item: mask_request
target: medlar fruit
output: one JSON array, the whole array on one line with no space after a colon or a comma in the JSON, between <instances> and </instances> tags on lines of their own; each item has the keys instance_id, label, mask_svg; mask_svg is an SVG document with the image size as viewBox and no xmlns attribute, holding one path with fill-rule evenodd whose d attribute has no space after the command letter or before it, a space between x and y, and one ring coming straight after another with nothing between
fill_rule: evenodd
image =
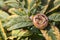
<instances>
[{"instance_id":1,"label":"medlar fruit","mask_svg":"<svg viewBox=\"0 0 60 40\"><path fill-rule=\"evenodd\" d=\"M48 24L48 17L47 19L46 15L42 14L37 14L33 16L31 16L31 18L35 27L39 29L44 29Z\"/></svg>"}]
</instances>

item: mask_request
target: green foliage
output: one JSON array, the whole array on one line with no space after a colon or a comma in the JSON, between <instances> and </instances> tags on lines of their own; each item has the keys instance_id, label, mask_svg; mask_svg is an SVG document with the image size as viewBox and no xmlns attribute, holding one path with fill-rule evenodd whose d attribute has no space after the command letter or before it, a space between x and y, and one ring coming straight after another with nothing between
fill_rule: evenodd
<instances>
[{"instance_id":1,"label":"green foliage","mask_svg":"<svg viewBox=\"0 0 60 40\"><path fill-rule=\"evenodd\" d=\"M60 21L60 14L58 13L53 13L55 14L51 14L49 17L49 20L58 21Z\"/></svg>"},{"instance_id":2,"label":"green foliage","mask_svg":"<svg viewBox=\"0 0 60 40\"><path fill-rule=\"evenodd\" d=\"M57 25L57 26L60 26L60 25L59 25L60 23L59 22L60 22L60 11L59 10L60 10L60 0L0 0L0 20L1 22L0 22L0 40L45 40L46 38L44 38L44 36L40 29L38 29L33 24L32 20L30 18L31 15L36 15L37 13L45 14L48 17L49 20L48 21L49 24L47 25L50 26L51 24L52 26L54 25L54 26ZM49 27L46 27L46 29L43 29L47 31L47 33L51 37L52 40L57 40L56 35L53 33L55 30L52 30L52 28ZM4 7L6 6L6 7L8 10L3 11L5 9ZM53 12L53 11L55 11ZM52 25L52 24L54 24ZM60 30L60 28L59 29ZM8 7L8 8L7 7ZM56 23L57 22L57 23ZM57 24L58 24L58 25ZM47 30L46 29L47 29ZM50 30L49 30L50 29ZM46 36L45 37L46 37ZM48 40L48 39L47 40Z\"/></svg>"},{"instance_id":3,"label":"green foliage","mask_svg":"<svg viewBox=\"0 0 60 40\"><path fill-rule=\"evenodd\" d=\"M57 40L56 35L52 32L54 32L51 28L48 32L48 35L51 36L52 40Z\"/></svg>"},{"instance_id":4,"label":"green foliage","mask_svg":"<svg viewBox=\"0 0 60 40\"><path fill-rule=\"evenodd\" d=\"M7 36L3 27L2 28L2 24L0 20L0 35L2 36L3 40L7 40Z\"/></svg>"},{"instance_id":5,"label":"green foliage","mask_svg":"<svg viewBox=\"0 0 60 40\"><path fill-rule=\"evenodd\" d=\"M28 17L29 16L19 16L12 18L12 17L9 19L8 20L6 23L6 24L3 25L7 27L9 27L6 29L11 30L24 27L32 26L33 25L32 22Z\"/></svg>"},{"instance_id":6,"label":"green foliage","mask_svg":"<svg viewBox=\"0 0 60 40\"><path fill-rule=\"evenodd\" d=\"M5 21L6 19L9 15L5 12L1 10L0 11L0 18L3 22L4 19Z\"/></svg>"},{"instance_id":7,"label":"green foliage","mask_svg":"<svg viewBox=\"0 0 60 40\"><path fill-rule=\"evenodd\" d=\"M12 7L19 8L19 5L17 1L15 0L8 0L4 2L7 6Z\"/></svg>"}]
</instances>

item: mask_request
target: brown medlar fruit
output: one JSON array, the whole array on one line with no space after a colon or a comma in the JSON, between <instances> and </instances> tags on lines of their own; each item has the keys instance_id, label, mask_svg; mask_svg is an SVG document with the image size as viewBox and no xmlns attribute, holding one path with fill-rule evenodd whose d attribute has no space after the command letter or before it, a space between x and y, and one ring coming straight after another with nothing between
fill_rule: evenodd
<instances>
[{"instance_id":1,"label":"brown medlar fruit","mask_svg":"<svg viewBox=\"0 0 60 40\"><path fill-rule=\"evenodd\" d=\"M47 19L46 15L42 14L37 14L33 16L31 16L31 18L35 27L39 29L44 29L48 24L48 17Z\"/></svg>"}]
</instances>

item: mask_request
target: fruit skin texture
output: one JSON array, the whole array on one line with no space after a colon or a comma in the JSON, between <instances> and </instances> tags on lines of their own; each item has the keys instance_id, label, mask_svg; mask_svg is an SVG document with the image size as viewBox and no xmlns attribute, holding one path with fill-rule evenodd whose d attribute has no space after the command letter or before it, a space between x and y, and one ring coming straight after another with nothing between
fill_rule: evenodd
<instances>
[{"instance_id":1,"label":"fruit skin texture","mask_svg":"<svg viewBox=\"0 0 60 40\"><path fill-rule=\"evenodd\" d=\"M48 17L47 19L46 15L42 14L35 14L37 15L33 16L32 20L35 27L39 29L45 29L43 28L47 27L48 23Z\"/></svg>"}]
</instances>

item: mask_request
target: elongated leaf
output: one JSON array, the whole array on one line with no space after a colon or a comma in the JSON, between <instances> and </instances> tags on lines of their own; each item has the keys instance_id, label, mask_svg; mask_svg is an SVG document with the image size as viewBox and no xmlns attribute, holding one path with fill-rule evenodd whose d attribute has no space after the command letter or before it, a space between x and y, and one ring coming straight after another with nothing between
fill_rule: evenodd
<instances>
[{"instance_id":1,"label":"elongated leaf","mask_svg":"<svg viewBox=\"0 0 60 40\"><path fill-rule=\"evenodd\" d=\"M14 17L8 18L8 20L4 26L10 27L7 29L10 30L11 30L24 27L31 26L33 25L31 21L28 16L14 16L16 17L12 16Z\"/></svg>"},{"instance_id":2,"label":"elongated leaf","mask_svg":"<svg viewBox=\"0 0 60 40\"><path fill-rule=\"evenodd\" d=\"M52 40L56 40L57 39L54 33L53 34L53 30L49 30L48 33L49 36L51 36Z\"/></svg>"},{"instance_id":3,"label":"elongated leaf","mask_svg":"<svg viewBox=\"0 0 60 40\"><path fill-rule=\"evenodd\" d=\"M26 10L24 10L20 8L19 9L12 11L18 15L23 16L23 15L27 15L28 13L27 14Z\"/></svg>"},{"instance_id":4,"label":"elongated leaf","mask_svg":"<svg viewBox=\"0 0 60 40\"><path fill-rule=\"evenodd\" d=\"M53 11L59 7L60 5L60 0L54 0L53 5L55 6L51 8L52 9L48 11L48 13ZM52 4L51 3L51 5L52 5Z\"/></svg>"},{"instance_id":5,"label":"elongated leaf","mask_svg":"<svg viewBox=\"0 0 60 40\"><path fill-rule=\"evenodd\" d=\"M4 1L2 0L0 0L0 7L3 7L4 5Z\"/></svg>"},{"instance_id":6,"label":"elongated leaf","mask_svg":"<svg viewBox=\"0 0 60 40\"><path fill-rule=\"evenodd\" d=\"M21 22L19 23L18 23L8 28L8 30L11 30L24 27L30 26L34 25L30 22Z\"/></svg>"},{"instance_id":7,"label":"elongated leaf","mask_svg":"<svg viewBox=\"0 0 60 40\"><path fill-rule=\"evenodd\" d=\"M33 11L33 9L41 10L41 0L35 0L37 1L32 0L30 3L30 11Z\"/></svg>"},{"instance_id":8,"label":"elongated leaf","mask_svg":"<svg viewBox=\"0 0 60 40\"><path fill-rule=\"evenodd\" d=\"M48 35L52 37L50 38L53 40L60 40L59 35L59 31L57 27L55 26L51 26L51 28L48 32Z\"/></svg>"},{"instance_id":9,"label":"elongated leaf","mask_svg":"<svg viewBox=\"0 0 60 40\"><path fill-rule=\"evenodd\" d=\"M18 35L18 36L17 40L19 40L23 35L24 37L26 33L26 37L29 33L30 36L30 34L28 30L22 30Z\"/></svg>"},{"instance_id":10,"label":"elongated leaf","mask_svg":"<svg viewBox=\"0 0 60 40\"><path fill-rule=\"evenodd\" d=\"M30 8L32 8L32 7L35 3L35 1L33 0L30 2Z\"/></svg>"},{"instance_id":11,"label":"elongated leaf","mask_svg":"<svg viewBox=\"0 0 60 40\"><path fill-rule=\"evenodd\" d=\"M8 13L4 12L5 11L0 10L0 20L4 20L9 16Z\"/></svg>"},{"instance_id":12,"label":"elongated leaf","mask_svg":"<svg viewBox=\"0 0 60 40\"><path fill-rule=\"evenodd\" d=\"M18 9L14 8L10 8L9 10L9 14L10 13L14 15L16 14L21 16L26 15L28 14L25 12L26 11L20 8Z\"/></svg>"},{"instance_id":13,"label":"elongated leaf","mask_svg":"<svg viewBox=\"0 0 60 40\"><path fill-rule=\"evenodd\" d=\"M3 39L6 40L7 40L7 37L3 27L2 28L1 20L0 23L0 31Z\"/></svg>"},{"instance_id":14,"label":"elongated leaf","mask_svg":"<svg viewBox=\"0 0 60 40\"><path fill-rule=\"evenodd\" d=\"M60 21L60 13L55 13L53 14L48 17L50 21L51 20L56 21Z\"/></svg>"},{"instance_id":15,"label":"elongated leaf","mask_svg":"<svg viewBox=\"0 0 60 40\"><path fill-rule=\"evenodd\" d=\"M25 36L27 37L27 36L29 36L32 34L30 31L27 30L19 29L18 30L14 30L12 31L12 35L11 38L9 37L9 39L13 39L18 37L22 37L22 36L25 37ZM20 34L24 33L23 35ZM25 32L25 33L24 33Z\"/></svg>"},{"instance_id":16,"label":"elongated leaf","mask_svg":"<svg viewBox=\"0 0 60 40\"><path fill-rule=\"evenodd\" d=\"M22 30L13 30L12 32L12 36L15 37L17 37L18 33Z\"/></svg>"},{"instance_id":17,"label":"elongated leaf","mask_svg":"<svg viewBox=\"0 0 60 40\"><path fill-rule=\"evenodd\" d=\"M49 4L51 0L49 0L45 1L45 3L43 3L44 1L42 0L43 2L41 3L44 5L42 11L41 9L41 13L45 13L48 8Z\"/></svg>"},{"instance_id":18,"label":"elongated leaf","mask_svg":"<svg viewBox=\"0 0 60 40\"><path fill-rule=\"evenodd\" d=\"M7 11L13 15L17 14L13 11L17 10L14 8L13 8L11 8Z\"/></svg>"},{"instance_id":19,"label":"elongated leaf","mask_svg":"<svg viewBox=\"0 0 60 40\"><path fill-rule=\"evenodd\" d=\"M45 37L46 40L58 40L59 38L59 33L58 32L60 31L57 30L55 26L50 26L52 27L47 30L41 30L41 32L42 32L44 37Z\"/></svg>"},{"instance_id":20,"label":"elongated leaf","mask_svg":"<svg viewBox=\"0 0 60 40\"><path fill-rule=\"evenodd\" d=\"M7 6L14 7L15 8L19 8L19 3L15 0L8 0L4 2Z\"/></svg>"},{"instance_id":21,"label":"elongated leaf","mask_svg":"<svg viewBox=\"0 0 60 40\"><path fill-rule=\"evenodd\" d=\"M54 6L56 6L60 4L60 0L55 0L54 2Z\"/></svg>"},{"instance_id":22,"label":"elongated leaf","mask_svg":"<svg viewBox=\"0 0 60 40\"><path fill-rule=\"evenodd\" d=\"M31 35L33 34L29 31L25 30L26 31L21 31L18 35L19 38L20 36L22 37L26 37ZM21 33L24 33L22 36L21 35Z\"/></svg>"},{"instance_id":23,"label":"elongated leaf","mask_svg":"<svg viewBox=\"0 0 60 40\"><path fill-rule=\"evenodd\" d=\"M12 39L17 38L19 33L23 30L21 29L17 29L19 30L12 30L11 32L11 36L7 37L12 40Z\"/></svg>"}]
</instances>

